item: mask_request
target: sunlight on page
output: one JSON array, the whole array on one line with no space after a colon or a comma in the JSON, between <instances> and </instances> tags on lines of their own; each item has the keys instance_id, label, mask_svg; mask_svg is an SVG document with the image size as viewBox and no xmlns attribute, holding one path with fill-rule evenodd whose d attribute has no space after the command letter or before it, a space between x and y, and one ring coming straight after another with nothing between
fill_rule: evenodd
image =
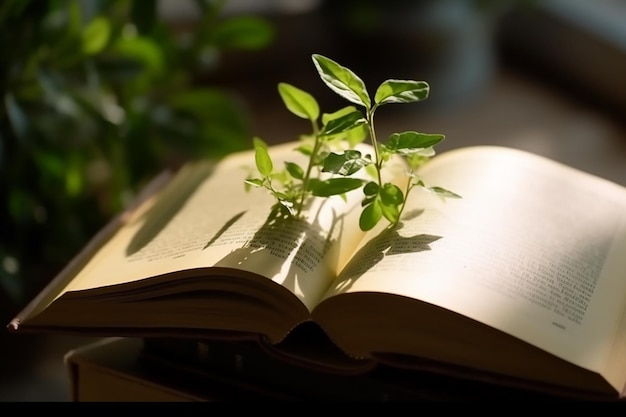
<instances>
[{"instance_id":1,"label":"sunlight on page","mask_svg":"<svg viewBox=\"0 0 626 417\"><path fill-rule=\"evenodd\" d=\"M444 201L424 193L415 193L409 207L418 211L418 215L404 222L400 234L370 245L368 253L362 254L346 270L336 291L379 291L383 288L378 282L393 280L394 292L430 302L471 317L531 342L548 351L597 369L606 352L599 350L611 343L597 342L612 337L618 323L606 318L614 317L626 290L626 279L616 280L600 287L605 294L596 294L598 281L608 279L602 268L626 271L625 257L618 251L625 248L624 201L607 202L606 197L614 185L579 174L581 187L574 191L564 186L558 174L564 167L512 151L482 148L471 160L471 166L462 158L463 151L449 152L430 163L423 173L427 183L435 183L459 193L464 198ZM560 199L565 193L574 204L563 207ZM584 345L575 341L588 340Z\"/></svg>"},{"instance_id":2,"label":"sunlight on page","mask_svg":"<svg viewBox=\"0 0 626 417\"><path fill-rule=\"evenodd\" d=\"M319 300L335 275L339 264L344 264L350 250L363 235L358 229L344 228L344 222L357 223L350 211L359 204L360 194L354 193L344 200L338 197L320 200L308 210L310 224L295 221L278 223L271 218L273 199L266 191L261 189L245 190L244 181L254 163L253 153L232 154L212 172L202 165L184 168L190 171L176 180L161 194L156 206L126 224L67 287L66 291L86 289L135 281L148 277L186 269L217 266L234 268L254 273L272 280L290 290L311 309ZM293 144L272 148L278 165L282 158L294 159ZM198 187L184 192L190 182ZM115 265L114 273L106 265Z\"/></svg>"}]
</instances>

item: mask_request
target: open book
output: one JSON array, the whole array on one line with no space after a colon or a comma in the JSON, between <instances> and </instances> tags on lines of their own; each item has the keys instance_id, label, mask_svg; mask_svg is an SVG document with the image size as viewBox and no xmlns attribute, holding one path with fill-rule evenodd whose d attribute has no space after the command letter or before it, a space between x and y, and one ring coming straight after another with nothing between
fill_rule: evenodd
<instances>
[{"instance_id":1,"label":"open book","mask_svg":"<svg viewBox=\"0 0 626 417\"><path fill-rule=\"evenodd\" d=\"M366 233L359 229L360 191L342 198L336 196L311 206L307 221L272 218L273 198L262 190L244 190L244 180L254 166L253 150L231 155L218 163L194 162L179 170L166 184L109 225L8 326L11 331L49 331L111 336L257 339L267 346L279 345L299 325L314 322L341 351L356 361L410 368L430 364L521 381L533 385L614 398L625 397L626 375L626 191L625 187L523 151L500 147L468 147L440 153L419 171L426 182L460 193L461 199L445 200L417 189L411 194L400 227L389 230L384 224ZM270 147L274 160L294 160L294 143Z\"/></svg>"}]
</instances>

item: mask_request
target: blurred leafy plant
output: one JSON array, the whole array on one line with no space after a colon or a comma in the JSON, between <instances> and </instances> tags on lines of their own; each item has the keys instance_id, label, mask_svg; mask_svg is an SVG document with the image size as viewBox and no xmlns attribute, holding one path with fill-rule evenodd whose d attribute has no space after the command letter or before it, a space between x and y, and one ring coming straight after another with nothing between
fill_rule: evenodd
<instances>
[{"instance_id":1,"label":"blurred leafy plant","mask_svg":"<svg viewBox=\"0 0 626 417\"><path fill-rule=\"evenodd\" d=\"M422 188L443 198L461 198L458 194L439 186L427 186L419 175L419 168L435 156L434 146L446 138L443 134L433 134L408 131L392 134L384 142L377 138L374 121L374 114L382 105L414 103L428 98L430 86L424 81L389 79L381 83L371 98L364 81L348 68L320 54L313 54L312 58L318 74L326 86L353 105L347 106L333 113L321 115L318 103L311 94L287 83L279 83L278 90L287 109L297 116L310 121L312 125L312 133L301 136L301 145L294 151L306 156L308 162L306 168L288 160L283 168L275 168L271 156L271 150L261 138L253 137L256 167L260 177L249 176L245 181L246 187L254 186L267 189L274 197L278 208L286 209L290 216L301 217L304 208L312 197L329 197L346 193L361 188L363 195L359 226L362 231L373 229L384 217L391 229L399 224L409 193L416 187ZM383 178L383 166L393 158L402 158L406 167L406 181L403 188ZM375 155L363 153L354 147L369 137ZM353 175L362 170L369 171L370 179L357 178Z\"/></svg>"},{"instance_id":2,"label":"blurred leafy plant","mask_svg":"<svg viewBox=\"0 0 626 417\"><path fill-rule=\"evenodd\" d=\"M152 177L164 168L175 166L186 159L200 157L217 157L245 147L249 139L248 119L244 105L233 95L216 87L196 82L196 76L209 74L220 66L220 52L228 49L257 50L269 45L273 39L273 27L261 17L222 14L225 1L197 0L198 20L189 28L175 28L159 14L158 0L92 0L4 0L0 5L0 89L2 97L0 109L0 196L1 200L0 285L18 302L43 285Z\"/></svg>"}]
</instances>

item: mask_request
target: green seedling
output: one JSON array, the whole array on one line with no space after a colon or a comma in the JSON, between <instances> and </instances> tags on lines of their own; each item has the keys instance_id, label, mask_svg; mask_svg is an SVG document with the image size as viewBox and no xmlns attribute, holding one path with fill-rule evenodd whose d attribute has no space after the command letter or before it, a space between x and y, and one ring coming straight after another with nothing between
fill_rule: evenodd
<instances>
[{"instance_id":1,"label":"green seedling","mask_svg":"<svg viewBox=\"0 0 626 417\"><path fill-rule=\"evenodd\" d=\"M325 85L352 104L330 114L321 114L318 103L312 95L290 84L282 83L278 84L278 91L287 109L298 117L309 120L312 127L311 132L301 137L301 144L295 151L307 156L307 166L303 167L293 162L286 162L282 169L275 169L268 145L258 137L253 138L256 168L261 177L248 177L245 185L265 188L273 195L277 203L291 215L300 217L310 198L344 195L360 188L363 192L362 211L359 220L359 226L362 231L372 230L384 217L392 228L399 224L409 193L416 187L421 187L443 198L461 198L458 194L441 187L427 187L418 174L419 168L435 156L434 147L446 137L442 134L432 134L409 131L391 134L386 141L379 141L374 125L374 114L380 106L395 103L411 103L425 100L429 94L429 84L423 81L389 79L379 85L372 100L362 79L349 69L322 55L314 54L312 58L318 73ZM407 179L403 189L383 179L383 167L393 156L399 156L406 162ZM375 155L365 154L355 148L369 138ZM369 176L354 176L362 169L366 170Z\"/></svg>"}]
</instances>

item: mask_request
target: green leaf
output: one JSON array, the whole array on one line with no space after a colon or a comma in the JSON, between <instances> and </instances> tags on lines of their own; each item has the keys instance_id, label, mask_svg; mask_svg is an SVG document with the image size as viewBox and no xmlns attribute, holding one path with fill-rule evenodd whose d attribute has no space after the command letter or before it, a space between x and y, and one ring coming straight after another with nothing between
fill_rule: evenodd
<instances>
[{"instance_id":1,"label":"green leaf","mask_svg":"<svg viewBox=\"0 0 626 417\"><path fill-rule=\"evenodd\" d=\"M324 126L320 135L325 136L330 136L335 135L349 131L356 128L367 124L367 121L362 115L359 111L356 111L331 120Z\"/></svg>"},{"instance_id":2,"label":"green leaf","mask_svg":"<svg viewBox=\"0 0 626 417\"><path fill-rule=\"evenodd\" d=\"M109 20L103 17L98 17L94 19L87 25L82 34L82 49L85 54L90 55L94 55L102 51L107 44L110 38L111 26Z\"/></svg>"},{"instance_id":3,"label":"green leaf","mask_svg":"<svg viewBox=\"0 0 626 417\"><path fill-rule=\"evenodd\" d=\"M369 111L371 107L371 101L364 82L353 72L349 69L326 57L318 54L313 54L312 57L316 68L323 82L334 92L351 102L364 107Z\"/></svg>"},{"instance_id":4,"label":"green leaf","mask_svg":"<svg viewBox=\"0 0 626 417\"><path fill-rule=\"evenodd\" d=\"M374 99L376 104L381 105L391 103L408 103L415 102L426 99L429 93L429 84L423 81L403 80L387 80L380 85L377 90Z\"/></svg>"},{"instance_id":5,"label":"green leaf","mask_svg":"<svg viewBox=\"0 0 626 417\"><path fill-rule=\"evenodd\" d=\"M359 220L359 226L362 231L367 231L372 229L379 221L382 217L382 210L378 201L379 200L374 200L373 202L365 207L361 213Z\"/></svg>"},{"instance_id":6,"label":"green leaf","mask_svg":"<svg viewBox=\"0 0 626 417\"><path fill-rule=\"evenodd\" d=\"M383 215L390 223L395 224L399 220L400 212L400 207L404 200L404 195L400 188L393 184L387 182L380 191L381 208Z\"/></svg>"},{"instance_id":7,"label":"green leaf","mask_svg":"<svg viewBox=\"0 0 626 417\"><path fill-rule=\"evenodd\" d=\"M357 172L362 168L372 163L371 159L363 158L361 152L356 150L347 150L340 154L332 152L324 159L323 167L322 171L337 174L344 176L348 176Z\"/></svg>"},{"instance_id":8,"label":"green leaf","mask_svg":"<svg viewBox=\"0 0 626 417\"><path fill-rule=\"evenodd\" d=\"M263 185L263 180L255 178L249 178L245 180L245 183L256 187L262 187Z\"/></svg>"},{"instance_id":9,"label":"green leaf","mask_svg":"<svg viewBox=\"0 0 626 417\"><path fill-rule=\"evenodd\" d=\"M163 73L165 66L164 50L159 45L156 40L148 37L120 37L115 45L115 51L124 57L126 57L142 64L149 75L157 76Z\"/></svg>"},{"instance_id":10,"label":"green leaf","mask_svg":"<svg viewBox=\"0 0 626 417\"><path fill-rule=\"evenodd\" d=\"M395 133L391 135L385 145L385 148L392 153L398 153L407 155L421 151L426 148L430 148L439 143L445 139L445 135L439 134L427 134L410 131L400 133Z\"/></svg>"},{"instance_id":11,"label":"green leaf","mask_svg":"<svg viewBox=\"0 0 626 417\"><path fill-rule=\"evenodd\" d=\"M372 178L377 178L377 168L376 164L373 163L365 167L365 170L368 175Z\"/></svg>"},{"instance_id":12,"label":"green leaf","mask_svg":"<svg viewBox=\"0 0 626 417\"><path fill-rule=\"evenodd\" d=\"M322 114L322 122L324 125L328 124L331 120L340 118L341 117L354 112L358 110L357 109L356 107L351 105L340 109L332 113L326 113Z\"/></svg>"},{"instance_id":13,"label":"green leaf","mask_svg":"<svg viewBox=\"0 0 626 417\"><path fill-rule=\"evenodd\" d=\"M404 200L404 196L402 191L399 187L395 185L390 183L385 183L380 192L381 201L386 205L400 205Z\"/></svg>"},{"instance_id":14,"label":"green leaf","mask_svg":"<svg viewBox=\"0 0 626 417\"><path fill-rule=\"evenodd\" d=\"M369 128L366 119L364 124L360 122L349 129L336 135L333 139L345 139L350 147L354 147L358 144L363 142L368 136L369 132ZM339 110L333 113L326 113L322 115L322 125L326 126L324 129L334 128L330 121L341 118L341 117L357 111L355 106L350 105Z\"/></svg>"},{"instance_id":15,"label":"green leaf","mask_svg":"<svg viewBox=\"0 0 626 417\"><path fill-rule=\"evenodd\" d=\"M295 148L295 152L296 151L306 156L310 157L313 153L314 147L314 143L304 142Z\"/></svg>"},{"instance_id":16,"label":"green leaf","mask_svg":"<svg viewBox=\"0 0 626 417\"><path fill-rule=\"evenodd\" d=\"M300 118L307 119L314 121L318 119L320 112L318 103L312 95L292 85L283 82L278 84L278 91L287 109Z\"/></svg>"},{"instance_id":17,"label":"green leaf","mask_svg":"<svg viewBox=\"0 0 626 417\"><path fill-rule=\"evenodd\" d=\"M378 193L380 188L378 184L379 183L373 182L375 181L370 181L364 186L363 191L366 196L376 196Z\"/></svg>"},{"instance_id":18,"label":"green leaf","mask_svg":"<svg viewBox=\"0 0 626 417\"><path fill-rule=\"evenodd\" d=\"M255 152L255 162L258 170L260 174L266 177L272 173L273 169L273 165L268 149L267 144L260 139L256 137L253 140Z\"/></svg>"},{"instance_id":19,"label":"green leaf","mask_svg":"<svg viewBox=\"0 0 626 417\"><path fill-rule=\"evenodd\" d=\"M317 178L311 178L309 185L309 189L314 196L323 197L327 197L346 193L362 186L364 181L356 178L333 178L325 180L320 180Z\"/></svg>"},{"instance_id":20,"label":"green leaf","mask_svg":"<svg viewBox=\"0 0 626 417\"><path fill-rule=\"evenodd\" d=\"M367 196L361 201L361 205L362 207L366 207L367 205L371 204L376 200L377 196L377 194L372 196Z\"/></svg>"},{"instance_id":21,"label":"green leaf","mask_svg":"<svg viewBox=\"0 0 626 417\"><path fill-rule=\"evenodd\" d=\"M350 147L354 147L363 142L368 138L369 134L369 128L368 124L364 124L345 132L345 139Z\"/></svg>"},{"instance_id":22,"label":"green leaf","mask_svg":"<svg viewBox=\"0 0 626 417\"><path fill-rule=\"evenodd\" d=\"M288 203L292 206L293 204L288 195L285 194L279 191L273 191L274 196L279 200L282 202L290 202Z\"/></svg>"},{"instance_id":23,"label":"green leaf","mask_svg":"<svg viewBox=\"0 0 626 417\"><path fill-rule=\"evenodd\" d=\"M400 212L399 206L391 204L386 204L382 203L381 206L381 210L384 217L392 224L396 224L399 220Z\"/></svg>"},{"instance_id":24,"label":"green leaf","mask_svg":"<svg viewBox=\"0 0 626 417\"><path fill-rule=\"evenodd\" d=\"M291 162L285 162L285 165L287 170L292 177L299 180L303 180L304 178L304 171L298 164Z\"/></svg>"},{"instance_id":25,"label":"green leaf","mask_svg":"<svg viewBox=\"0 0 626 417\"><path fill-rule=\"evenodd\" d=\"M268 144L258 136L256 136L252 138L253 146L253 148L262 147L266 149L268 149Z\"/></svg>"},{"instance_id":26,"label":"green leaf","mask_svg":"<svg viewBox=\"0 0 626 417\"><path fill-rule=\"evenodd\" d=\"M410 171L416 171L431 159L435 154L434 148L426 148L419 152L409 154L405 155L405 159L409 167Z\"/></svg>"}]
</instances>

